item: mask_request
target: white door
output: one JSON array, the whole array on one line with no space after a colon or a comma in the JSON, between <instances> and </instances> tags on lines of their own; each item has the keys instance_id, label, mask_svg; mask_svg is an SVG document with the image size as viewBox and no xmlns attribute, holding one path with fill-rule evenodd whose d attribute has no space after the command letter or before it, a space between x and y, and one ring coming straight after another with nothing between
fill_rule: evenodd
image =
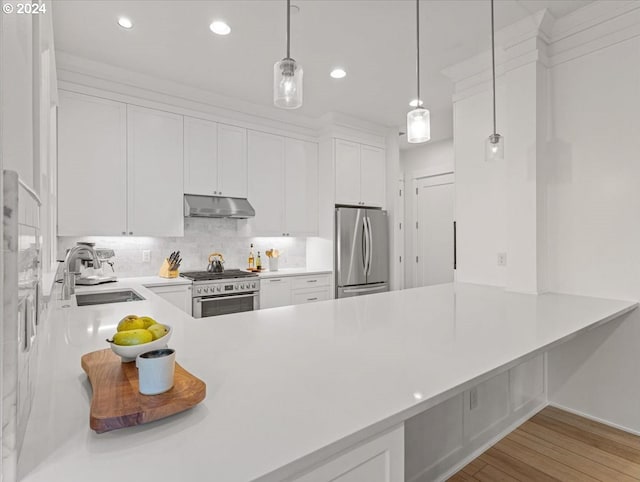
<instances>
[{"instance_id":1,"label":"white door","mask_svg":"<svg viewBox=\"0 0 640 482\"><path fill-rule=\"evenodd\" d=\"M248 184L247 137L247 129L223 124L218 124L218 163L219 167L218 176L218 195L239 198L247 198Z\"/></svg>"},{"instance_id":2,"label":"white door","mask_svg":"<svg viewBox=\"0 0 640 482\"><path fill-rule=\"evenodd\" d=\"M190 117L184 117L184 193L200 195L216 195L218 188L217 123Z\"/></svg>"},{"instance_id":3,"label":"white door","mask_svg":"<svg viewBox=\"0 0 640 482\"><path fill-rule=\"evenodd\" d=\"M416 180L418 192L417 197L417 254L418 258L417 269L417 286L424 286L452 282L454 278L454 234L453 230L454 214L454 181L453 174L445 174L446 175L433 176Z\"/></svg>"},{"instance_id":4,"label":"white door","mask_svg":"<svg viewBox=\"0 0 640 482\"><path fill-rule=\"evenodd\" d=\"M249 220L252 235L267 235L280 236L284 234L284 149L285 142L283 137L249 130L248 135L249 185L248 198L256 213L254 218Z\"/></svg>"},{"instance_id":5,"label":"white door","mask_svg":"<svg viewBox=\"0 0 640 482\"><path fill-rule=\"evenodd\" d=\"M380 148L365 145L361 145L361 181L360 185L361 195L361 200L367 206L380 207L384 207L385 203L385 150Z\"/></svg>"},{"instance_id":6,"label":"white door","mask_svg":"<svg viewBox=\"0 0 640 482\"><path fill-rule=\"evenodd\" d=\"M129 202L128 209L129 234L140 236L183 236L184 230L183 203L183 117L172 113L128 105L127 109L128 183Z\"/></svg>"},{"instance_id":7,"label":"white door","mask_svg":"<svg viewBox=\"0 0 640 482\"><path fill-rule=\"evenodd\" d=\"M105 235L123 235L127 229L127 168L126 145L126 104L60 90L60 104L58 112L58 211L58 236Z\"/></svg>"},{"instance_id":8,"label":"white door","mask_svg":"<svg viewBox=\"0 0 640 482\"><path fill-rule=\"evenodd\" d=\"M285 229L286 235L297 236L316 236L318 231L318 163L317 144L293 139L286 139L285 144Z\"/></svg>"},{"instance_id":9,"label":"white door","mask_svg":"<svg viewBox=\"0 0 640 482\"><path fill-rule=\"evenodd\" d=\"M360 182L360 145L357 143L336 139L335 142L335 202L338 204L359 205L361 201Z\"/></svg>"}]
</instances>

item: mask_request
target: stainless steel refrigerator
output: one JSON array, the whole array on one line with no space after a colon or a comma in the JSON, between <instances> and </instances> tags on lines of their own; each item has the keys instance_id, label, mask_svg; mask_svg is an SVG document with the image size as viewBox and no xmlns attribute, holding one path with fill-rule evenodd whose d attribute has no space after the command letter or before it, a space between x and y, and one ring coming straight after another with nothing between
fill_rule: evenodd
<instances>
[{"instance_id":1,"label":"stainless steel refrigerator","mask_svg":"<svg viewBox=\"0 0 640 482\"><path fill-rule=\"evenodd\" d=\"M335 279L336 298L342 298L389 291L389 262L388 219L386 211L375 209L344 207L337 207L335 211Z\"/></svg>"}]
</instances>

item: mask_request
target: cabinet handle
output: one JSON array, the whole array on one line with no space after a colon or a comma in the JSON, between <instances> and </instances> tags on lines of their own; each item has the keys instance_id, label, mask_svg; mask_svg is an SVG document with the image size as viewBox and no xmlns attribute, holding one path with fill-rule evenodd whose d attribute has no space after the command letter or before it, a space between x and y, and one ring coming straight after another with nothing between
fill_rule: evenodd
<instances>
[{"instance_id":1,"label":"cabinet handle","mask_svg":"<svg viewBox=\"0 0 640 482\"><path fill-rule=\"evenodd\" d=\"M307 283L314 283L318 281L319 280L316 279L312 280L307 280Z\"/></svg>"},{"instance_id":2,"label":"cabinet handle","mask_svg":"<svg viewBox=\"0 0 640 482\"><path fill-rule=\"evenodd\" d=\"M133 231L132 233L130 230L129 235L133 235Z\"/></svg>"},{"instance_id":3,"label":"cabinet handle","mask_svg":"<svg viewBox=\"0 0 640 482\"><path fill-rule=\"evenodd\" d=\"M307 298L307 301L314 301L318 299L317 297L312 297L314 298Z\"/></svg>"},{"instance_id":4,"label":"cabinet handle","mask_svg":"<svg viewBox=\"0 0 640 482\"><path fill-rule=\"evenodd\" d=\"M122 235L126 235L126 232L124 231L123 230Z\"/></svg>"},{"instance_id":5,"label":"cabinet handle","mask_svg":"<svg viewBox=\"0 0 640 482\"><path fill-rule=\"evenodd\" d=\"M269 282L279 282L282 280L280 279L273 279L269 280Z\"/></svg>"}]
</instances>

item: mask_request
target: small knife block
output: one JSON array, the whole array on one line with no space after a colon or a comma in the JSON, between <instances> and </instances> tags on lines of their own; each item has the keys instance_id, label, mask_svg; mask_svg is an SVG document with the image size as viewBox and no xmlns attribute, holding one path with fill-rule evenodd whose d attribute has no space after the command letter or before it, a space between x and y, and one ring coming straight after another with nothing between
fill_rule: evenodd
<instances>
[{"instance_id":1,"label":"small knife block","mask_svg":"<svg viewBox=\"0 0 640 482\"><path fill-rule=\"evenodd\" d=\"M179 276L179 271L177 270L171 270L169 269L170 265L169 264L168 259L165 259L161 267L159 272L159 276L163 278L175 278Z\"/></svg>"}]
</instances>

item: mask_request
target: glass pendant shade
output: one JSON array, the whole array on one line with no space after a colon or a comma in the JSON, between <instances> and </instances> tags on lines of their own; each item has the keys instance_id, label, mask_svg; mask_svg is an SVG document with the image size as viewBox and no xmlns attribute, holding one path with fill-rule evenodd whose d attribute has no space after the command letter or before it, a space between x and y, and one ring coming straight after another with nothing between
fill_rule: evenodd
<instances>
[{"instance_id":1,"label":"glass pendant shade","mask_svg":"<svg viewBox=\"0 0 640 482\"><path fill-rule=\"evenodd\" d=\"M504 137L499 134L491 134L487 139L485 145L485 160L489 161L504 160Z\"/></svg>"},{"instance_id":2,"label":"glass pendant shade","mask_svg":"<svg viewBox=\"0 0 640 482\"><path fill-rule=\"evenodd\" d=\"M294 109L298 108L302 105L303 93L303 70L292 58L286 58L274 64L274 104L278 107L289 109Z\"/></svg>"},{"instance_id":3,"label":"glass pendant shade","mask_svg":"<svg viewBox=\"0 0 640 482\"><path fill-rule=\"evenodd\" d=\"M429 110L419 107L407 113L407 139L409 143L420 143L430 141L430 114Z\"/></svg>"}]
</instances>

